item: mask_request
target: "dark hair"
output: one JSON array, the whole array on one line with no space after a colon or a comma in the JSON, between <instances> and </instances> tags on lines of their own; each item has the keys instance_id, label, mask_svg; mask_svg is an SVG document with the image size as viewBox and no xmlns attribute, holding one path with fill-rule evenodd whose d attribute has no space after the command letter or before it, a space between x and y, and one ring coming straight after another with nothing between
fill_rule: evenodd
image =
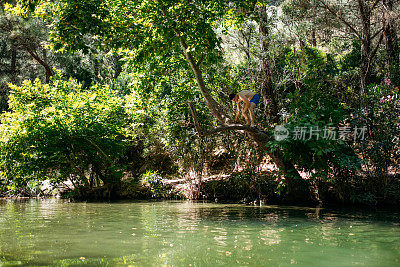
<instances>
[{"instance_id":1,"label":"dark hair","mask_svg":"<svg viewBox=\"0 0 400 267\"><path fill-rule=\"evenodd\" d=\"M235 93L231 93L229 96L229 98L231 101L235 98L236 94Z\"/></svg>"}]
</instances>

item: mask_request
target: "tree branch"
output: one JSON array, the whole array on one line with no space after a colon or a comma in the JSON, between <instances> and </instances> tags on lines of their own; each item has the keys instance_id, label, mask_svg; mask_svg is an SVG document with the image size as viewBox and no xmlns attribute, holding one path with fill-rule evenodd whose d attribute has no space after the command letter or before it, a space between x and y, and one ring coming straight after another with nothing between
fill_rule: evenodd
<instances>
[{"instance_id":1,"label":"tree branch","mask_svg":"<svg viewBox=\"0 0 400 267\"><path fill-rule=\"evenodd\" d=\"M172 28L172 30L175 34L178 40L185 58L189 65L194 75L196 82L201 93L205 101L207 106L210 110L213 115L221 124L225 124L230 121L230 118L225 114L223 106L216 101L214 99L211 94L210 90L206 87L202 72L199 66L201 64L202 58L197 63L192 54L188 49L188 46L183 35L184 35L184 32L179 32L176 28ZM161 5L161 10L166 18L170 19L170 16L167 10Z\"/></svg>"},{"instance_id":2,"label":"tree branch","mask_svg":"<svg viewBox=\"0 0 400 267\"><path fill-rule=\"evenodd\" d=\"M378 34L384 30L384 27L382 27L382 28L377 31L377 32L372 35L371 40L373 40L377 35L378 37Z\"/></svg>"},{"instance_id":3,"label":"tree branch","mask_svg":"<svg viewBox=\"0 0 400 267\"><path fill-rule=\"evenodd\" d=\"M197 118L192 102L188 102L190 108L195 128L200 138L222 132L237 130L241 130L246 132L250 134L254 141L259 142L266 142L270 140L271 138L270 134L267 133L254 127L251 127L246 125L238 124L234 124L224 125L213 128L209 130L203 130L199 124Z\"/></svg>"},{"instance_id":4,"label":"tree branch","mask_svg":"<svg viewBox=\"0 0 400 267\"><path fill-rule=\"evenodd\" d=\"M203 135L202 131L198 122L194 107L193 108L193 104L194 103L190 102L188 103L190 108L193 120L194 125L197 132L199 136L200 137L204 136Z\"/></svg>"},{"instance_id":5,"label":"tree branch","mask_svg":"<svg viewBox=\"0 0 400 267\"><path fill-rule=\"evenodd\" d=\"M200 67L200 66L204 59L204 55L202 52L201 56L196 65L198 66L196 67Z\"/></svg>"},{"instance_id":6,"label":"tree branch","mask_svg":"<svg viewBox=\"0 0 400 267\"><path fill-rule=\"evenodd\" d=\"M382 33L377 43L375 48L374 49L371 53L369 59L369 63L375 55L376 54L381 42L383 39L384 34Z\"/></svg>"},{"instance_id":7,"label":"tree branch","mask_svg":"<svg viewBox=\"0 0 400 267\"><path fill-rule=\"evenodd\" d=\"M188 50L188 46L185 41L183 37L180 37L180 42L181 48L188 63L192 70L196 80L199 89L206 102L206 104L214 116L221 124L225 124L230 121L229 117L225 114L222 106L218 102L214 100L208 88L206 87L202 72L196 63L192 55Z\"/></svg>"},{"instance_id":8,"label":"tree branch","mask_svg":"<svg viewBox=\"0 0 400 267\"><path fill-rule=\"evenodd\" d=\"M322 0L316 0L321 3L325 9L326 9L333 15L343 22L360 40L362 39L360 35L354 27L348 22L344 19L342 15L340 15L336 12L327 4Z\"/></svg>"},{"instance_id":9,"label":"tree branch","mask_svg":"<svg viewBox=\"0 0 400 267\"><path fill-rule=\"evenodd\" d=\"M88 138L84 138L84 140L88 141L92 146L94 146L107 161L111 162L111 160L99 146L89 139Z\"/></svg>"},{"instance_id":10,"label":"tree branch","mask_svg":"<svg viewBox=\"0 0 400 267\"><path fill-rule=\"evenodd\" d=\"M22 44L23 46L26 50L39 64L43 66L48 76L49 77L53 75L52 71L49 65L41 59L35 50L28 48L30 47L26 44Z\"/></svg>"}]
</instances>

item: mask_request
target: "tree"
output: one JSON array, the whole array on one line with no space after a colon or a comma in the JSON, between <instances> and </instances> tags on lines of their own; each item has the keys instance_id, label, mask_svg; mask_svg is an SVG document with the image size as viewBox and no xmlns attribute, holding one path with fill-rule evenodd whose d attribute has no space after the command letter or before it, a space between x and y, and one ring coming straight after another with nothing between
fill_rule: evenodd
<instances>
[{"instance_id":1,"label":"tree","mask_svg":"<svg viewBox=\"0 0 400 267\"><path fill-rule=\"evenodd\" d=\"M370 1L366 0L328 1L323 0L307 1L295 1L286 3L302 10L297 14L297 18L303 19L310 22L314 25L317 17L319 26L313 26L314 29L323 25L338 35L344 38L349 38L355 40L359 43L360 55L360 95L362 99L365 95L365 91L368 85L372 82L371 78L373 73L373 65L375 57L383 39L386 35L386 44L389 46L387 56L391 63L386 67L393 69L396 64L394 59L396 51L395 45L395 35L393 31L393 15L390 10L393 8L389 2L381 0Z\"/></svg>"},{"instance_id":2,"label":"tree","mask_svg":"<svg viewBox=\"0 0 400 267\"><path fill-rule=\"evenodd\" d=\"M44 68L46 75L46 81L49 82L50 78L53 74L51 67L47 61L46 50L43 46L43 43L46 39L46 28L41 20L34 17L22 18L24 17L8 12L11 10L6 10L4 15L3 13L0 20L0 31L8 38L11 43L12 56L11 63L11 73L15 82L15 68L16 54L18 49L23 49L38 63Z\"/></svg>"},{"instance_id":3,"label":"tree","mask_svg":"<svg viewBox=\"0 0 400 267\"><path fill-rule=\"evenodd\" d=\"M398 40L395 27L395 19L400 16L394 14L393 9L394 11L394 2L396 1L390 0L383 0L382 5L383 12L382 16L383 32L385 44L386 56L386 77L392 80L396 85L400 85L399 74L399 70L400 62L399 53Z\"/></svg>"},{"instance_id":4,"label":"tree","mask_svg":"<svg viewBox=\"0 0 400 267\"><path fill-rule=\"evenodd\" d=\"M266 107L268 99L271 103L271 108L269 112L268 112L272 122L277 123L279 122L278 107L272 79L272 67L271 60L267 57L268 45L268 38L270 38L270 24L267 12L266 6L261 6L258 11L259 15L259 24L260 46L260 61L261 83L261 93L263 96Z\"/></svg>"},{"instance_id":5,"label":"tree","mask_svg":"<svg viewBox=\"0 0 400 267\"><path fill-rule=\"evenodd\" d=\"M115 193L115 189L119 186L123 172L126 167L119 159L123 156L130 143L130 133L122 100L106 86L94 86L89 90L82 90L82 85L73 80L68 81L54 80L52 84L42 84L38 79L33 83L29 81L25 81L22 86L11 86L10 111L2 114L0 128L0 175L6 179L9 188L20 188L32 180L40 181L48 179L55 182L62 182L70 179L78 191L80 188L91 189L96 185L103 184L109 194Z\"/></svg>"},{"instance_id":6,"label":"tree","mask_svg":"<svg viewBox=\"0 0 400 267\"><path fill-rule=\"evenodd\" d=\"M85 41L85 36L92 35L99 45L105 48L124 49L132 49L137 69L142 69L150 66L153 71L163 67L175 67L184 68L188 66L193 75L199 90L208 108L215 118L222 126L210 131L210 133L231 130L244 130L261 147L265 148L265 143L272 139L269 133L245 126L232 124L231 119L226 115L224 107L213 98L213 92L205 85L204 72L221 58L220 40L214 30L214 24L228 14L233 14L237 18L243 18L248 10L254 8L255 1L175 1L171 2L151 1L111 1L64 0L59 7L59 17L55 21L52 35L55 49L67 49L71 50L82 49L86 52L89 48ZM304 199L304 195L308 195L308 191L293 164L283 159L280 151L266 151L287 177L289 193L295 198ZM186 66L181 64L183 58L186 62Z\"/></svg>"}]
</instances>

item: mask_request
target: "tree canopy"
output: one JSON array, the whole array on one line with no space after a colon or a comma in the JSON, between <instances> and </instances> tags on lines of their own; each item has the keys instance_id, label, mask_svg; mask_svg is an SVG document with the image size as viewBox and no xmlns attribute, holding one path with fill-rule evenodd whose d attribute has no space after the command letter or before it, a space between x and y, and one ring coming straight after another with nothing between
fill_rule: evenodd
<instances>
[{"instance_id":1,"label":"tree canopy","mask_svg":"<svg viewBox=\"0 0 400 267\"><path fill-rule=\"evenodd\" d=\"M398 3L390 0L306 1L297 0L277 1L155 1L22 0L5 4L0 17L0 53L4 59L0 63L4 101L1 127L3 147L1 151L0 180L4 187L20 188L32 181L52 179L56 182L73 182L75 188L93 189L106 185L110 192L117 192L132 181L158 187L150 191L160 197L165 177L184 176L191 184L191 197L195 198L202 194L202 176L228 175L234 184L241 179L250 189L245 193L258 198L279 193L287 199L320 201L329 197L344 201L358 200L367 201L372 196L389 200L395 191L389 184L396 184L398 158L399 88ZM243 90L250 90L262 96L256 110L257 128L233 122L234 110L228 95ZM275 189L274 193L264 191L256 175L262 175ZM275 136L282 127L287 130L287 138L279 141ZM374 183L388 191L383 195L375 190Z\"/></svg>"}]
</instances>

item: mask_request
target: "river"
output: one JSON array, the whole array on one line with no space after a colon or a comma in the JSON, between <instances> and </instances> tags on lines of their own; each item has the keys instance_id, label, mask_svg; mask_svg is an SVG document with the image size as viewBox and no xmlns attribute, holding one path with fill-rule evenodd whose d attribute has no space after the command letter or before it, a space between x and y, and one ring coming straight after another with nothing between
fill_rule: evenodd
<instances>
[{"instance_id":1,"label":"river","mask_svg":"<svg viewBox=\"0 0 400 267\"><path fill-rule=\"evenodd\" d=\"M86 264L90 265L179 266L219 266L223 265L236 266L258 266L262 265L275 266L299 265L304 266L400 266L400 211L344 210L272 206L250 206L234 204L200 203L185 201L96 203L74 202L58 199L32 199L24 201L0 200L0 266L27 265L52 265L65 266Z\"/></svg>"}]
</instances>

